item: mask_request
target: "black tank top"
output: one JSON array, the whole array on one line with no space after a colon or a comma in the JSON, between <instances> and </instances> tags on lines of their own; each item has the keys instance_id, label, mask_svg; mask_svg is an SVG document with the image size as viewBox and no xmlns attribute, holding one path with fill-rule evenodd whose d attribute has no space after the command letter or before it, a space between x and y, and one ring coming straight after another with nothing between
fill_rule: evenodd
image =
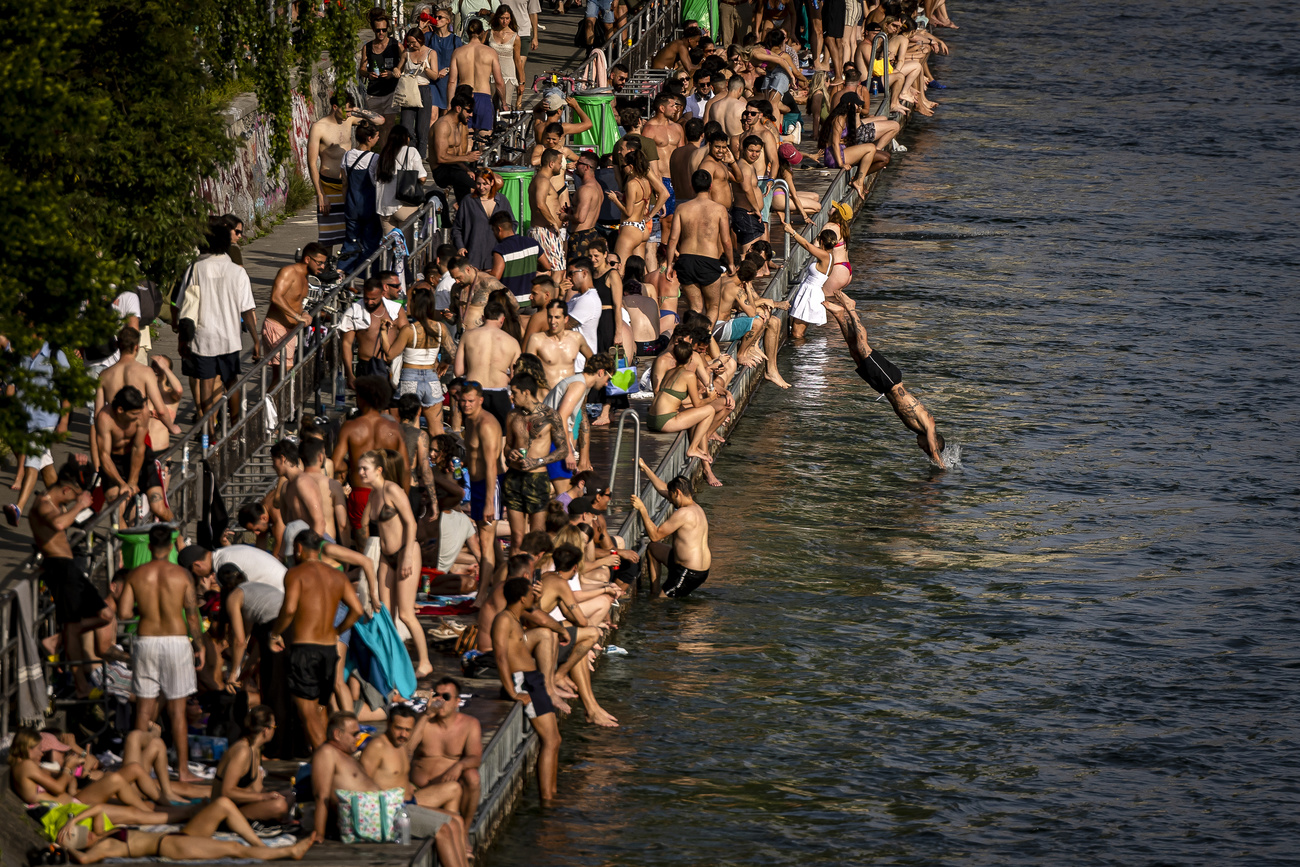
<instances>
[{"instance_id":1,"label":"black tank top","mask_svg":"<svg viewBox=\"0 0 1300 867\"><path fill-rule=\"evenodd\" d=\"M370 70L390 73L396 68L400 55L400 50L395 40L390 38L387 46L383 52L375 53L374 48L374 42L368 43L366 49ZM380 79L367 79L367 95L377 97L388 96L395 91L398 79L394 77L387 77Z\"/></svg>"}]
</instances>

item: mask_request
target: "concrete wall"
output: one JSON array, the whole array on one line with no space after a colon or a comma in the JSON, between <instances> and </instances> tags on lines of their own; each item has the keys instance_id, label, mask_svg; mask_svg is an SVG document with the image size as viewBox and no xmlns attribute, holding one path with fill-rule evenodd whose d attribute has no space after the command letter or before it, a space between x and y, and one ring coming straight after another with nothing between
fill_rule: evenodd
<instances>
[{"instance_id":1,"label":"concrete wall","mask_svg":"<svg viewBox=\"0 0 1300 867\"><path fill-rule=\"evenodd\" d=\"M204 180L200 185L200 195L212 205L217 213L234 213L251 225L257 216L282 210L287 195L289 171L296 171L307 176L306 154L311 124L326 112L329 89L333 80L332 69L322 63L306 81L307 87L295 89L292 96L293 128L290 133L291 157L283 166L273 170L270 145L273 119L258 111L258 99L252 92L237 95L221 113L227 118L228 131L237 143L236 157L230 165L222 168L216 178Z\"/></svg>"}]
</instances>

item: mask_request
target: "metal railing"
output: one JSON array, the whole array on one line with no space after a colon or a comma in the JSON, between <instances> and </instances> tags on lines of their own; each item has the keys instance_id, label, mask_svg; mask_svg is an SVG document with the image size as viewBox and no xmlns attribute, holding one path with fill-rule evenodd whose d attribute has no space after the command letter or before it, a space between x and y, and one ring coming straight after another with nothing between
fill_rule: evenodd
<instances>
[{"instance_id":1,"label":"metal railing","mask_svg":"<svg viewBox=\"0 0 1300 867\"><path fill-rule=\"evenodd\" d=\"M633 485L633 491L639 491L641 487L640 461L641 455L641 423L639 415L633 409L625 409L620 414L617 434L611 462L609 488L612 497L615 489L615 482L623 437L626 422L630 416L634 425L634 447L635 453L633 465L634 480Z\"/></svg>"},{"instance_id":2,"label":"metal railing","mask_svg":"<svg viewBox=\"0 0 1300 867\"><path fill-rule=\"evenodd\" d=\"M889 58L888 37L881 31L877 31L873 37L870 48L866 66L869 73L869 82L872 77L881 79L881 89L886 107L890 104L889 83ZM874 64L877 56L883 58L882 75L874 76ZM878 44L881 50L878 55L877 50Z\"/></svg>"},{"instance_id":3,"label":"metal railing","mask_svg":"<svg viewBox=\"0 0 1300 867\"><path fill-rule=\"evenodd\" d=\"M323 288L320 299L308 307L313 324L296 326L228 390L227 395L238 395L243 408L236 420L231 421L225 397L203 414L193 426L155 457L165 467L172 468L167 481L168 499L177 523L183 528L203 514L205 473L213 472L228 497L241 497L265 487L265 474L245 470L263 447L283 436L314 396L317 412L323 410L322 387L327 385L336 399L335 374L342 369L341 336L330 320L340 314L355 282L374 270L392 269L397 264L395 252L396 238L389 234L377 250L336 283ZM91 550L90 581L104 588L117 565L120 544L113 532L120 529L119 511L131 499L124 495L107 504L91 519L67 533L74 548L84 541ZM417 273L431 257L440 239L437 216L441 203L435 198L424 205L401 227L413 239L403 268ZM39 561L32 557L7 578L12 581L33 573ZM272 367L282 370L291 365L289 373L273 383Z\"/></svg>"}]
</instances>

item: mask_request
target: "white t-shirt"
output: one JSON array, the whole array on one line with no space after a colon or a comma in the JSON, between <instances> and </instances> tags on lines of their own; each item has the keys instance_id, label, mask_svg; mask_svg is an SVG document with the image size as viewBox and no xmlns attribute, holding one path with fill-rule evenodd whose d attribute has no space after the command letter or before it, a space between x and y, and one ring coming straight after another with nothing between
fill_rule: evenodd
<instances>
[{"instance_id":1,"label":"white t-shirt","mask_svg":"<svg viewBox=\"0 0 1300 867\"><path fill-rule=\"evenodd\" d=\"M595 352L598 344L597 337L597 329L601 313L602 304L598 292L594 286L582 294L575 297L568 304L570 316L579 323L579 329L591 350Z\"/></svg>"},{"instance_id":2,"label":"white t-shirt","mask_svg":"<svg viewBox=\"0 0 1300 867\"><path fill-rule=\"evenodd\" d=\"M112 306L124 320L131 316L142 318L142 311L138 294L134 291L124 291L114 299ZM151 336L149 330L150 323L140 321L138 326L140 333L140 348L148 352L152 347Z\"/></svg>"},{"instance_id":3,"label":"white t-shirt","mask_svg":"<svg viewBox=\"0 0 1300 867\"><path fill-rule=\"evenodd\" d=\"M449 272L443 276L435 286L435 310L445 310L450 309L452 289L455 281Z\"/></svg>"},{"instance_id":4,"label":"white t-shirt","mask_svg":"<svg viewBox=\"0 0 1300 867\"><path fill-rule=\"evenodd\" d=\"M467 515L457 510L442 511L439 521L440 542L437 567L439 571L449 572L454 564L457 556L467 542L476 532L475 525Z\"/></svg>"},{"instance_id":5,"label":"white t-shirt","mask_svg":"<svg viewBox=\"0 0 1300 867\"><path fill-rule=\"evenodd\" d=\"M510 10L515 23L518 29L518 35L529 42L532 34L532 23L528 13L541 14L540 0L500 0L497 7L506 6ZM527 51L528 46L524 44L523 49Z\"/></svg>"},{"instance_id":6,"label":"white t-shirt","mask_svg":"<svg viewBox=\"0 0 1300 867\"><path fill-rule=\"evenodd\" d=\"M347 308L338 325L339 332L364 331L370 328L371 318L362 301L355 301Z\"/></svg>"},{"instance_id":7,"label":"white t-shirt","mask_svg":"<svg viewBox=\"0 0 1300 867\"><path fill-rule=\"evenodd\" d=\"M226 253L210 256L195 263L191 273L191 284L199 290L199 310L192 350L195 355L211 357L240 351L242 347L241 324L242 314L256 307L248 275L244 268L234 263Z\"/></svg>"},{"instance_id":8,"label":"white t-shirt","mask_svg":"<svg viewBox=\"0 0 1300 867\"><path fill-rule=\"evenodd\" d=\"M685 111L697 118L703 119L710 98L702 98L696 93L692 93L686 100Z\"/></svg>"},{"instance_id":9,"label":"white t-shirt","mask_svg":"<svg viewBox=\"0 0 1300 867\"><path fill-rule=\"evenodd\" d=\"M288 568L268 552L250 545L236 544L216 549L213 553L213 566L214 572L227 563L233 563L243 571L249 582L272 586L283 592L284 588L284 578Z\"/></svg>"},{"instance_id":10,"label":"white t-shirt","mask_svg":"<svg viewBox=\"0 0 1300 867\"><path fill-rule=\"evenodd\" d=\"M405 203L398 201L396 197L397 189L397 172L405 170L414 170L418 172L421 179L425 179L425 171L421 157L416 149L408 145L399 152L395 166L395 173L392 181L385 182L377 177L376 190L376 212L380 217L389 216L397 212L399 208L406 207Z\"/></svg>"}]
</instances>

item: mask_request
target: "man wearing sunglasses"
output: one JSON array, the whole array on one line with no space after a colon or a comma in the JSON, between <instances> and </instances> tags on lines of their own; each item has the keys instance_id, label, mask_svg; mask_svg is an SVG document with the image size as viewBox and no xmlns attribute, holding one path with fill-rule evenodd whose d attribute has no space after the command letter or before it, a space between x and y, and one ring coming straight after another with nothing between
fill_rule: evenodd
<instances>
[{"instance_id":1,"label":"man wearing sunglasses","mask_svg":"<svg viewBox=\"0 0 1300 867\"><path fill-rule=\"evenodd\" d=\"M480 797L480 767L482 756L482 733L479 721L473 716L459 713L460 683L447 676L436 683L424 726L416 741L411 768L411 780L417 786L427 786L437 783L458 782L462 791L459 812L467 827L471 827Z\"/></svg>"}]
</instances>

